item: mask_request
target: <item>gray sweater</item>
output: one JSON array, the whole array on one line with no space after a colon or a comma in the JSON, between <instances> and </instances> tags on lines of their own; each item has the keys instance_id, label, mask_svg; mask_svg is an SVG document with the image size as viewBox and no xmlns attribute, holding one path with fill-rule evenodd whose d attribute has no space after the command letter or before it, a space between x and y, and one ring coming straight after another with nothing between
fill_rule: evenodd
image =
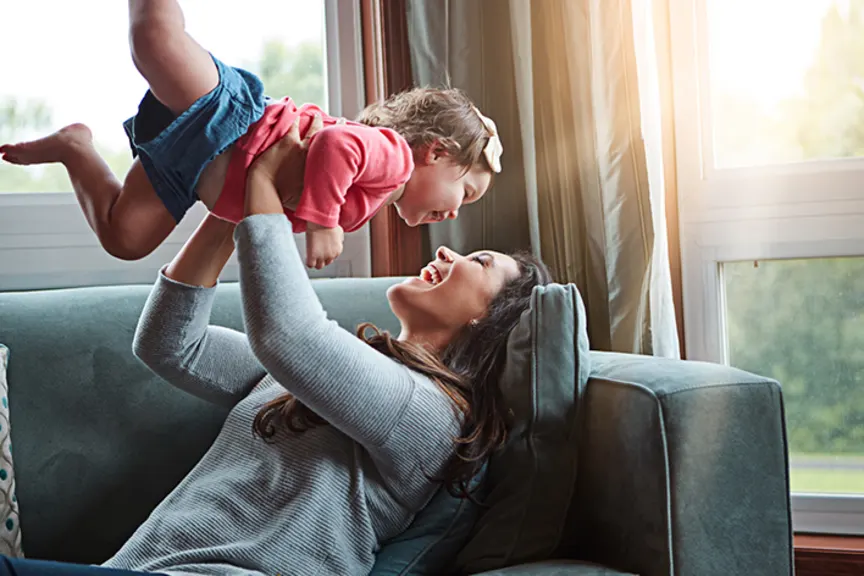
<instances>
[{"instance_id":1,"label":"gray sweater","mask_svg":"<svg viewBox=\"0 0 864 576\"><path fill-rule=\"evenodd\" d=\"M135 353L153 370L174 385L208 401L233 407L213 445L188 475L154 511L106 566L167 574L301 576L368 574L380 542L402 532L439 487L426 476L438 473L452 454L459 425L450 401L431 381L383 355L328 319L311 286L297 250L289 222L283 215L256 215L243 220L235 231L246 334L208 324L215 289L184 285L160 275L140 319L134 342ZM252 421L261 406L287 390L331 424L297 436L282 430L270 444L252 435Z\"/></svg>"}]
</instances>

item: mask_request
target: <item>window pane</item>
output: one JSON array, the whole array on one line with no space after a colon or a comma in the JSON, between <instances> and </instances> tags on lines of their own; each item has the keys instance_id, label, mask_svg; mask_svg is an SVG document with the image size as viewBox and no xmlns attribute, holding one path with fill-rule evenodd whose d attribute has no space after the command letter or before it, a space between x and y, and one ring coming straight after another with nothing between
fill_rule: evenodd
<instances>
[{"instance_id":1,"label":"window pane","mask_svg":"<svg viewBox=\"0 0 864 576\"><path fill-rule=\"evenodd\" d=\"M778 380L783 387L792 469L792 491L799 492L864 494L864 258L827 258L724 263L723 274L726 296L726 314L730 362L733 366Z\"/></svg>"},{"instance_id":2,"label":"window pane","mask_svg":"<svg viewBox=\"0 0 864 576\"><path fill-rule=\"evenodd\" d=\"M87 13L100 15L82 23L81 4L64 0L34 0L4 3L0 27L0 36L8 46L28 47L15 52L17 57L0 57L0 143L15 142L44 135L76 121L90 125L97 145L117 175L123 177L133 160L121 122L134 114L147 86L132 64L127 41L127 3L114 0L87 0ZM251 70L262 76L268 95L277 98L288 95L300 102L315 102L326 109L324 41L324 0L248 0L240 11L235 0L181 0L188 31L199 43L227 64ZM0 161L0 193L72 191L64 169L58 165L19 168Z\"/></svg>"},{"instance_id":3,"label":"window pane","mask_svg":"<svg viewBox=\"0 0 864 576\"><path fill-rule=\"evenodd\" d=\"M864 153L864 0L708 0L709 68L715 165L721 168L783 163L817 159L853 157Z\"/></svg>"}]
</instances>

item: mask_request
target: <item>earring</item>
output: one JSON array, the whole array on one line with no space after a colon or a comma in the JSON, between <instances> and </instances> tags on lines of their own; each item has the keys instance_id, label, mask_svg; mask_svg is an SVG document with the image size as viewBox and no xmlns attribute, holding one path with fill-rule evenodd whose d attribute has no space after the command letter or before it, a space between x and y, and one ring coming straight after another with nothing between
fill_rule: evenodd
<instances>
[{"instance_id":1,"label":"earring","mask_svg":"<svg viewBox=\"0 0 864 576\"><path fill-rule=\"evenodd\" d=\"M479 323L480 322L476 319L472 319L470 322L470 324L472 327L476 327Z\"/></svg>"}]
</instances>

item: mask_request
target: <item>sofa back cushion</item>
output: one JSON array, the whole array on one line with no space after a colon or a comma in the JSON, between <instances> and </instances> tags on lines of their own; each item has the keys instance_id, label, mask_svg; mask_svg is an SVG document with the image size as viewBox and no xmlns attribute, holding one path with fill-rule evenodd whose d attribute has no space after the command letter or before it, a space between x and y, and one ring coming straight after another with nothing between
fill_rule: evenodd
<instances>
[{"instance_id":1,"label":"sofa back cushion","mask_svg":"<svg viewBox=\"0 0 864 576\"><path fill-rule=\"evenodd\" d=\"M98 564L111 556L204 454L223 424L227 412L170 386L134 358L130 349L137 320L151 287L125 286L0 294L0 341L11 349L8 372L17 490L20 505L24 549L28 557ZM374 321L380 328L394 330L399 326L388 307L385 292L395 279L316 280L313 284L329 316L350 330L363 321ZM238 285L220 285L211 322L236 329L243 329Z\"/></svg>"},{"instance_id":2,"label":"sofa back cushion","mask_svg":"<svg viewBox=\"0 0 864 576\"><path fill-rule=\"evenodd\" d=\"M530 309L524 313L519 324L509 337L506 362L500 384L506 404L511 413L510 433L507 444L491 458L488 468L486 504L471 538L458 557L457 566L460 571L474 573L547 558L556 550L562 537L577 471L577 437L582 396L588 377L590 364L584 306L575 285L553 285L534 288Z\"/></svg>"}]
</instances>

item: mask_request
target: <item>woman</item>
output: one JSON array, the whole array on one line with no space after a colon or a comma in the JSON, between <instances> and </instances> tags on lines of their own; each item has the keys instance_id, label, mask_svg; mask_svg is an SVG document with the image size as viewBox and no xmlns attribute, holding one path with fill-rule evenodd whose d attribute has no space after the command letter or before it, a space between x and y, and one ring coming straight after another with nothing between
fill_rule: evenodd
<instances>
[{"instance_id":1,"label":"woman","mask_svg":"<svg viewBox=\"0 0 864 576\"><path fill-rule=\"evenodd\" d=\"M505 438L504 410L496 385L507 336L527 306L533 286L550 281L545 267L529 258L484 252L464 257L442 247L421 274L389 289L388 300L402 327L398 338L362 328L359 338L328 321L307 277L275 185L302 177L302 146L295 126L286 138L257 161L247 180L246 216L236 227L209 215L158 279L140 319L134 342L135 354L167 381L203 398L232 408L210 451L105 566L145 573L213 575L256 574L366 574L371 570L379 543L404 531L442 483L459 492ZM236 245L240 267L241 289L246 334L208 325L217 277ZM6 561L23 572L30 562ZM70 569L56 564L44 573Z\"/></svg>"}]
</instances>

